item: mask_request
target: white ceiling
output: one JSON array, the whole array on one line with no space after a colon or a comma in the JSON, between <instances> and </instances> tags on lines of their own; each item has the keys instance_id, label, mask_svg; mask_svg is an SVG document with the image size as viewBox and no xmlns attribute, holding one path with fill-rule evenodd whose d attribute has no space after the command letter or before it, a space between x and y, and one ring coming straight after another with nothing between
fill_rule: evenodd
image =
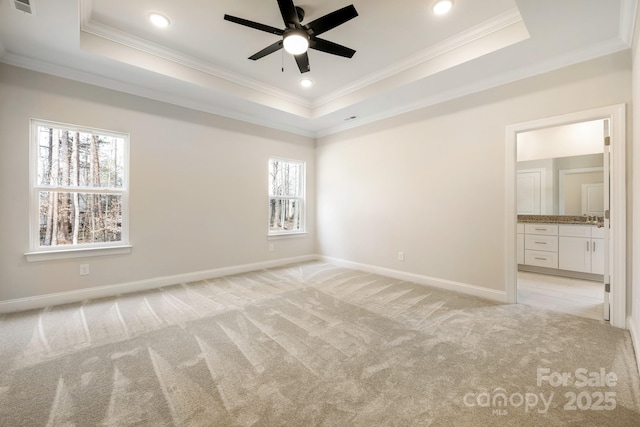
<instances>
[{"instance_id":1,"label":"white ceiling","mask_svg":"<svg viewBox=\"0 0 640 427\"><path fill-rule=\"evenodd\" d=\"M436 16L429 10L434 0L301 0L295 4L307 12L303 24L352 3L360 16L323 34L323 38L357 50L352 60L310 50L311 72L304 74L316 83L310 90L298 85L302 77L292 57L279 51L255 62L246 58L278 40L277 36L223 20L224 13L280 28L284 27L276 0L55 0L30 0L36 13L29 15L15 10L13 0L0 0L0 61L27 68L309 136L321 136L593 58L629 48L638 0L454 0L454 9L446 16ZM172 20L169 27L161 31L148 23L149 12L161 12Z\"/></svg>"}]
</instances>

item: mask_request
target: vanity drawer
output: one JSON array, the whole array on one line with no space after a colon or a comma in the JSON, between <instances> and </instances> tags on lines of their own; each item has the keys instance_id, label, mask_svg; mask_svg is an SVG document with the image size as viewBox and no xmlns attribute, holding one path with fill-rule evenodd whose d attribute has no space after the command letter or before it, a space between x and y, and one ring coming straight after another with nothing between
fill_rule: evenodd
<instances>
[{"instance_id":1,"label":"vanity drawer","mask_svg":"<svg viewBox=\"0 0 640 427\"><path fill-rule=\"evenodd\" d=\"M559 236L576 237L587 237L587 238L591 237L591 232L592 226L572 225L560 225L559 228Z\"/></svg>"},{"instance_id":2,"label":"vanity drawer","mask_svg":"<svg viewBox=\"0 0 640 427\"><path fill-rule=\"evenodd\" d=\"M558 252L558 236L540 235L535 235L525 234L525 249L528 250L544 251L553 252Z\"/></svg>"},{"instance_id":3,"label":"vanity drawer","mask_svg":"<svg viewBox=\"0 0 640 427\"><path fill-rule=\"evenodd\" d=\"M525 234L552 235L556 235L557 237L558 231L558 225L542 224L525 224Z\"/></svg>"},{"instance_id":4,"label":"vanity drawer","mask_svg":"<svg viewBox=\"0 0 640 427\"><path fill-rule=\"evenodd\" d=\"M535 266L558 269L558 254L554 252L546 252L530 250L525 250L525 264Z\"/></svg>"}]
</instances>

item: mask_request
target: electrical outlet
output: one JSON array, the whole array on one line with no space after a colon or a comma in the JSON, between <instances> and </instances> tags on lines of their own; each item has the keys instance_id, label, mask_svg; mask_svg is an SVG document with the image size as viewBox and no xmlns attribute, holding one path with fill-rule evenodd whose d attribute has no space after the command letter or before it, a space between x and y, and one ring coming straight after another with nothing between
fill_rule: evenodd
<instances>
[{"instance_id":1,"label":"electrical outlet","mask_svg":"<svg viewBox=\"0 0 640 427\"><path fill-rule=\"evenodd\" d=\"M398 260L401 261L405 261L405 253L403 251L399 251L401 252L398 252Z\"/></svg>"},{"instance_id":2,"label":"electrical outlet","mask_svg":"<svg viewBox=\"0 0 640 427\"><path fill-rule=\"evenodd\" d=\"M90 273L90 269L89 264L81 264L80 266L80 270L79 274L82 276L91 274Z\"/></svg>"},{"instance_id":3,"label":"electrical outlet","mask_svg":"<svg viewBox=\"0 0 640 427\"><path fill-rule=\"evenodd\" d=\"M274 244L272 243L270 243L268 247L270 252L273 252L274 250Z\"/></svg>"}]
</instances>

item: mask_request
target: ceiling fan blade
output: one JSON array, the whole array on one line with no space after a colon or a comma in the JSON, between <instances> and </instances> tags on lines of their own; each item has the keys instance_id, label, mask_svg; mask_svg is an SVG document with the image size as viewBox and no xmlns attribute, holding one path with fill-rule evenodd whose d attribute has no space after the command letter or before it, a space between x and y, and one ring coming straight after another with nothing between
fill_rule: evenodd
<instances>
[{"instance_id":1,"label":"ceiling fan blade","mask_svg":"<svg viewBox=\"0 0 640 427\"><path fill-rule=\"evenodd\" d=\"M310 48L321 51L327 53L344 57L348 58L352 58L356 51L347 47L323 39L317 38L313 38L310 44Z\"/></svg>"},{"instance_id":2,"label":"ceiling fan blade","mask_svg":"<svg viewBox=\"0 0 640 427\"><path fill-rule=\"evenodd\" d=\"M263 24L241 18L225 14L224 17L225 20L239 24L245 26L277 35L282 36L285 32L283 30Z\"/></svg>"},{"instance_id":3,"label":"ceiling fan blade","mask_svg":"<svg viewBox=\"0 0 640 427\"><path fill-rule=\"evenodd\" d=\"M256 53L247 59L256 60L257 60L268 55L281 49L283 44L282 40L279 40L271 45Z\"/></svg>"},{"instance_id":4,"label":"ceiling fan blade","mask_svg":"<svg viewBox=\"0 0 640 427\"><path fill-rule=\"evenodd\" d=\"M278 3L284 23L288 27L292 27L299 28L300 26L298 15L292 0L278 0Z\"/></svg>"},{"instance_id":5,"label":"ceiling fan blade","mask_svg":"<svg viewBox=\"0 0 640 427\"><path fill-rule=\"evenodd\" d=\"M330 13L313 21L306 25L306 27L313 31L311 35L319 35L336 27L358 16L358 13L353 5L350 5Z\"/></svg>"},{"instance_id":6,"label":"ceiling fan blade","mask_svg":"<svg viewBox=\"0 0 640 427\"><path fill-rule=\"evenodd\" d=\"M298 55L294 55L296 62L301 73L305 73L310 71L310 66L309 62L308 53L306 52Z\"/></svg>"}]
</instances>

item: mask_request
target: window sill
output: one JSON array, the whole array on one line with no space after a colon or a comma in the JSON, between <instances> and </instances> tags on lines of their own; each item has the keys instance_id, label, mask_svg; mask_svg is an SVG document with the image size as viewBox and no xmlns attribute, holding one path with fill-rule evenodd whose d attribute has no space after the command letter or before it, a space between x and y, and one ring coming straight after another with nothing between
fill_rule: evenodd
<instances>
[{"instance_id":1,"label":"window sill","mask_svg":"<svg viewBox=\"0 0 640 427\"><path fill-rule=\"evenodd\" d=\"M132 246L130 245L123 245L119 246L92 248L72 249L40 251L25 253L26 258L28 262L34 262L54 260L100 256L114 255L127 254L131 252Z\"/></svg>"},{"instance_id":2,"label":"window sill","mask_svg":"<svg viewBox=\"0 0 640 427\"><path fill-rule=\"evenodd\" d=\"M288 238L299 238L306 237L308 236L308 232L291 232L289 233L280 233L268 234L267 236L267 240L287 239Z\"/></svg>"}]
</instances>

